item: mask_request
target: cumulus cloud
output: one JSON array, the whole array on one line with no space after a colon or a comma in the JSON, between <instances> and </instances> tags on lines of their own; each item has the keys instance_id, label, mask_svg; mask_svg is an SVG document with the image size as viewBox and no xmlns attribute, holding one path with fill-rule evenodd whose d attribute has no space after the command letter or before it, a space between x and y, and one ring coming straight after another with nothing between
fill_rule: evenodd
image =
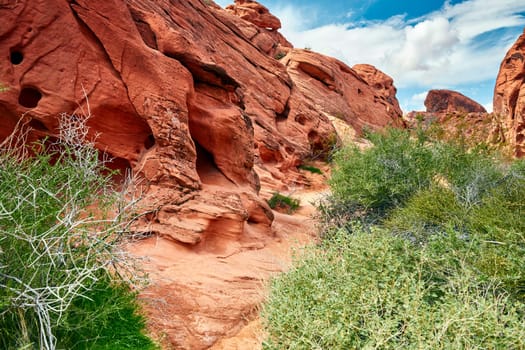
<instances>
[{"instance_id":1,"label":"cumulus cloud","mask_svg":"<svg viewBox=\"0 0 525 350\"><path fill-rule=\"evenodd\" d=\"M273 9L274 13L280 18L283 24L282 33L297 47L310 47L314 50L340 59L351 65L358 63L371 63L393 77L398 88L447 88L495 79L502 58L525 24L525 0L468 0L461 3L452 5L446 1L442 9L416 19L407 19L404 15L397 16L381 21L334 23L312 28L310 23L301 20L312 16L311 9L306 10L290 6ZM405 104L404 109L411 107Z\"/></svg>"},{"instance_id":2,"label":"cumulus cloud","mask_svg":"<svg viewBox=\"0 0 525 350\"><path fill-rule=\"evenodd\" d=\"M418 93L411 96L409 103L413 106L415 106L414 110L420 111L424 111L425 109L424 102L428 93L428 91L423 91L425 92Z\"/></svg>"}]
</instances>

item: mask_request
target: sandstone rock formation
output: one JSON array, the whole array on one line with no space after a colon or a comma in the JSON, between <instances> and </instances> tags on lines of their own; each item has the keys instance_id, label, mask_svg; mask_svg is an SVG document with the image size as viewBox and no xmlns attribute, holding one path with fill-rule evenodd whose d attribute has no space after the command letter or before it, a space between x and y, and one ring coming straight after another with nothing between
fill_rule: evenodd
<instances>
[{"instance_id":1,"label":"sandstone rock formation","mask_svg":"<svg viewBox=\"0 0 525 350\"><path fill-rule=\"evenodd\" d=\"M264 6L255 1L251 0L235 0L235 4L227 6L226 9L229 12L241 18L258 26L258 27L265 28L271 30L277 30L281 28L281 23L279 19L270 13L268 9Z\"/></svg>"},{"instance_id":2,"label":"sandstone rock formation","mask_svg":"<svg viewBox=\"0 0 525 350\"><path fill-rule=\"evenodd\" d=\"M501 65L497 79L494 93L493 106L494 113L501 115L505 118L506 132L508 139L512 146L515 155L521 157L525 155L525 30L507 53Z\"/></svg>"},{"instance_id":3,"label":"sandstone rock formation","mask_svg":"<svg viewBox=\"0 0 525 350\"><path fill-rule=\"evenodd\" d=\"M453 112L464 113L486 113L485 108L475 101L458 92L449 90L430 90L428 93L424 103L426 108L426 111L430 113L449 113Z\"/></svg>"},{"instance_id":4,"label":"sandstone rock formation","mask_svg":"<svg viewBox=\"0 0 525 350\"><path fill-rule=\"evenodd\" d=\"M397 90L395 86L392 78L383 72L382 72L373 66L368 64L357 64L352 67L367 83L369 85L374 88L376 92L383 96L387 103L393 107L395 114L402 115L402 112L400 107L396 96Z\"/></svg>"},{"instance_id":5,"label":"sandstone rock formation","mask_svg":"<svg viewBox=\"0 0 525 350\"><path fill-rule=\"evenodd\" d=\"M235 3L226 7L226 11L241 19L236 21L235 24L240 31L256 46L261 50L271 56L277 58L284 55L292 46L277 30L281 28L281 23L279 19L270 13L268 9L255 1L249 0L235 0ZM235 20L235 17L231 18Z\"/></svg>"},{"instance_id":6,"label":"sandstone rock formation","mask_svg":"<svg viewBox=\"0 0 525 350\"><path fill-rule=\"evenodd\" d=\"M220 256L260 249L275 239L272 229L274 214L259 194L261 184L277 188L308 182L296 167L303 159L328 151L338 139L330 118L344 119L358 134L363 127L378 128L388 125L403 126L396 101L373 88L353 70L337 60L303 50L291 50L280 62L272 56L278 50L290 45L277 33L278 23L263 11L264 21L253 15L246 21L208 1L192 0L176 2L165 0L90 0L37 2L26 0L0 2L0 50L5 53L0 63L0 80L9 90L0 94L0 142L22 125L32 127L29 140L58 137L58 115L63 112L76 118L89 114L90 134L100 151L114 158L112 166L123 171L131 170L144 180L144 197L140 205L144 213L133 227L137 233L162 237L171 241L175 257L179 251ZM168 337L176 348L202 349L211 343L198 320ZM231 323L216 328L215 337L235 330L242 319L243 308L234 310ZM240 8L260 9L256 3L238 0L235 5ZM152 306L149 311L153 323L161 323L162 316ZM167 314L177 314L179 305L169 304ZM195 287L192 293L198 294L203 290Z\"/></svg>"},{"instance_id":7,"label":"sandstone rock formation","mask_svg":"<svg viewBox=\"0 0 525 350\"><path fill-rule=\"evenodd\" d=\"M461 139L468 144L473 145L484 143L491 147L500 148L505 146L505 138L501 121L497 116L486 112L485 108L478 103L456 91L446 90L430 90L425 100L426 112L410 112L405 117L408 127L418 127L422 122L424 126L431 123L438 125L443 132L442 137L456 140Z\"/></svg>"}]
</instances>

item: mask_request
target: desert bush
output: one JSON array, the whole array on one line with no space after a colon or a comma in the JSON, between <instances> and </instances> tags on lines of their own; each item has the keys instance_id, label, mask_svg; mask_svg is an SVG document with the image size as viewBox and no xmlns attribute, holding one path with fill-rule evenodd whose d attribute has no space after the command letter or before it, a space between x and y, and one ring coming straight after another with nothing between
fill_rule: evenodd
<instances>
[{"instance_id":1,"label":"desert bush","mask_svg":"<svg viewBox=\"0 0 525 350\"><path fill-rule=\"evenodd\" d=\"M433 151L427 144L425 137L414 138L406 131L394 129L388 129L383 133L370 133L366 136L373 146L363 150L355 146L349 146L336 153L334 158L335 164L330 183L333 195L335 201L342 202L360 209L365 212L381 214L403 203L412 195L429 184L435 171Z\"/></svg>"},{"instance_id":2,"label":"desert bush","mask_svg":"<svg viewBox=\"0 0 525 350\"><path fill-rule=\"evenodd\" d=\"M306 164L302 164L298 166L298 168L304 170L308 171L312 173L318 174L322 174L322 170L314 166Z\"/></svg>"},{"instance_id":3,"label":"desert bush","mask_svg":"<svg viewBox=\"0 0 525 350\"><path fill-rule=\"evenodd\" d=\"M268 201L270 208L279 210L283 210L287 212L287 213L291 213L295 211L299 208L300 204L299 200L282 194L277 192L276 191Z\"/></svg>"},{"instance_id":4,"label":"desert bush","mask_svg":"<svg viewBox=\"0 0 525 350\"><path fill-rule=\"evenodd\" d=\"M142 332L143 327L142 316L138 315L134 294L115 271L120 271L119 264L125 263L117 246L122 239L121 229L125 223L123 212L108 214L117 198L110 186L112 173L100 162L98 153L91 142L87 141L87 130L82 120L70 117L71 123L62 125L60 141L53 142L49 140L27 146L13 142L4 144L0 158L0 349L86 349L144 349L153 348L153 344ZM119 332L123 327L127 328L126 333ZM109 298L100 299L101 294ZM115 336L105 337L113 332Z\"/></svg>"},{"instance_id":5,"label":"desert bush","mask_svg":"<svg viewBox=\"0 0 525 350\"><path fill-rule=\"evenodd\" d=\"M265 344L265 349L353 349L370 348L393 349L515 349L524 348L525 296L525 161L507 161L483 147L469 147L463 142L446 142L436 139L420 130L413 134L399 130L388 130L384 133L367 135L373 146L365 150L349 147L336 155L336 167L331 181L333 197L319 207L325 222L322 242L297 261L290 272L274 280L263 314L269 336Z\"/></svg>"},{"instance_id":6,"label":"desert bush","mask_svg":"<svg viewBox=\"0 0 525 350\"><path fill-rule=\"evenodd\" d=\"M513 302L509 296L499 293L490 285L479 284L473 276L477 272L468 268L449 270L447 275L443 274L442 260L437 255L441 250L427 249L416 249L408 240L391 235L388 231L375 229L370 232L354 227L352 235L345 230L340 230L319 246L313 248L304 255L289 272L273 281L270 295L262 313L269 334L263 349L373 349L468 349L481 348L500 349L521 348L525 346L525 330L522 326L525 314L525 305L519 302Z\"/></svg>"}]
</instances>

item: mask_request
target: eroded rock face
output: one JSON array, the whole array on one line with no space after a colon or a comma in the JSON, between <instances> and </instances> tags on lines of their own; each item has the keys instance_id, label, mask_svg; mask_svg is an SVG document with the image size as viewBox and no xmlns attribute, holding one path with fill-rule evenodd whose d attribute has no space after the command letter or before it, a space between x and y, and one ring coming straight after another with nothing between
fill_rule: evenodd
<instances>
[{"instance_id":1,"label":"eroded rock face","mask_svg":"<svg viewBox=\"0 0 525 350\"><path fill-rule=\"evenodd\" d=\"M392 105L396 114L399 115L403 115L398 101L396 96L397 90L395 86L392 78L372 65L366 64L357 64L352 67L363 79L381 95L385 98L388 103Z\"/></svg>"},{"instance_id":2,"label":"eroded rock face","mask_svg":"<svg viewBox=\"0 0 525 350\"><path fill-rule=\"evenodd\" d=\"M255 1L237 0L234 4L227 6L225 10L234 16L228 19L235 21L235 25L242 34L258 48L270 56L279 59L293 46L278 31L281 26L280 20L270 13L268 9Z\"/></svg>"},{"instance_id":3,"label":"eroded rock face","mask_svg":"<svg viewBox=\"0 0 525 350\"><path fill-rule=\"evenodd\" d=\"M451 113L455 112L462 113L486 113L485 109L482 105L458 92L449 90L430 90L428 93L424 103L426 108L426 111L430 113Z\"/></svg>"},{"instance_id":4,"label":"eroded rock face","mask_svg":"<svg viewBox=\"0 0 525 350\"><path fill-rule=\"evenodd\" d=\"M525 30L524 33L519 37L514 45L510 48L501 64L495 87L493 103L494 113L501 115L505 118L506 130L508 138L514 149L514 154L519 157L525 156Z\"/></svg>"},{"instance_id":5,"label":"eroded rock face","mask_svg":"<svg viewBox=\"0 0 525 350\"><path fill-rule=\"evenodd\" d=\"M290 108L289 118L301 124L317 123L309 117L317 111L326 116L333 116L344 121L355 129L359 135L364 126L374 130L388 125L399 127L403 127L402 114L396 99L388 96L382 90L372 86L355 71L339 60L307 50L294 49L282 60L294 83L294 91L297 90L299 99L289 101L292 106L303 106L298 108ZM386 76L385 74L370 66L378 76ZM312 131L310 135L311 142L317 138Z\"/></svg>"},{"instance_id":6,"label":"eroded rock face","mask_svg":"<svg viewBox=\"0 0 525 350\"><path fill-rule=\"evenodd\" d=\"M146 180L141 209L146 213L132 226L135 231L164 237L184 252L218 256L259 249L274 241L274 214L258 195L261 184L278 188L307 183L296 167L303 159L330 150L338 138L329 118L334 117L344 121L359 133L363 127L378 128L388 125L403 126L393 101L372 87L354 71L337 60L304 50L292 50L279 62L271 54L287 43L279 38L277 22L248 22L208 2L193 0L175 2L168 0L80 0L68 2L58 0L40 1L19 0L0 3L0 52L0 77L9 90L0 94L0 142L21 123L33 127L30 140L58 136L58 114L80 115L91 114L88 124L91 137L98 135L97 148L115 158L113 166L123 171L130 169ZM175 348L202 349L211 343L195 316L195 323L170 337ZM215 327L214 339L235 329L242 320L242 313L255 306L254 302L234 312L226 325ZM163 318L152 308L148 309L153 323ZM254 2L237 2L238 7L258 8ZM178 313L178 305L168 305L169 313ZM201 286L191 292L201 294Z\"/></svg>"},{"instance_id":7,"label":"eroded rock face","mask_svg":"<svg viewBox=\"0 0 525 350\"><path fill-rule=\"evenodd\" d=\"M227 11L247 21L256 25L261 28L272 30L276 30L281 28L281 23L279 19L270 13L268 9L264 6L255 1L249 0L235 0L235 3L226 7Z\"/></svg>"}]
</instances>

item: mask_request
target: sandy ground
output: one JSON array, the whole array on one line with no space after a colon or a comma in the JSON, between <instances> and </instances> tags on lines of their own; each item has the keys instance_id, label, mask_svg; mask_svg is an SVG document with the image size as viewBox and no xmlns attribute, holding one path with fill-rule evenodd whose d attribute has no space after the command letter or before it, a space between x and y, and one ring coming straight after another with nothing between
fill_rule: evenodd
<instances>
[{"instance_id":1,"label":"sandy ground","mask_svg":"<svg viewBox=\"0 0 525 350\"><path fill-rule=\"evenodd\" d=\"M149 274L150 285L138 294L148 317L148 328L165 349L207 349L220 350L261 349L264 332L258 316L259 307L267 292L267 282L271 277L288 269L292 261L292 255L303 247L316 241L317 233L314 204L328 193L325 175L305 174L311 185L303 188L294 188L293 193L286 193L300 200L301 205L298 211L291 215L275 212L275 219L270 229L256 224L246 224L242 240L233 243L223 252L198 251L191 247L160 237L151 237L132 243L127 247L128 251L141 259L144 270Z\"/></svg>"}]
</instances>

